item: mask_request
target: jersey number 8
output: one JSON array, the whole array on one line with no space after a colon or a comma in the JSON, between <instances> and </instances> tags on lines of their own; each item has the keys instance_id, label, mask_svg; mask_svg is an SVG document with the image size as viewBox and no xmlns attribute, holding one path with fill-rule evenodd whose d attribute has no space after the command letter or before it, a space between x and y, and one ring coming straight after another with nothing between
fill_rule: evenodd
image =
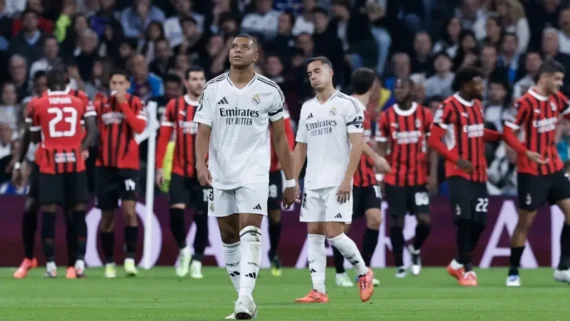
<instances>
[{"instance_id":1,"label":"jersey number 8","mask_svg":"<svg viewBox=\"0 0 570 321\"><path fill-rule=\"evenodd\" d=\"M55 115L53 119L49 121L49 133L50 137L70 137L75 136L76 132L76 126L78 114L76 109L72 107L68 107L58 108L53 107L47 109L47 113ZM60 131L55 127L62 121L69 124L69 130Z\"/></svg>"}]
</instances>

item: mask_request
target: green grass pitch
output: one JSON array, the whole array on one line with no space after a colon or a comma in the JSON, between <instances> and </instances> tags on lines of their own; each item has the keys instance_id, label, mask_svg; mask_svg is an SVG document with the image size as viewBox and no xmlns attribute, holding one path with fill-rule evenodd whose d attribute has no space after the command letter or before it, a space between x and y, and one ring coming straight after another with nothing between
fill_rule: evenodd
<instances>
[{"instance_id":1,"label":"green grass pitch","mask_svg":"<svg viewBox=\"0 0 570 321\"><path fill-rule=\"evenodd\" d=\"M446 273L444 268L424 269L419 277L408 276L405 280L393 278L394 268L375 270L382 283L369 303L360 303L357 288L340 289L334 285L334 270L328 270L327 283L331 303L315 305L300 305L292 302L295 298L306 294L310 288L310 279L307 270L284 269L282 278L272 277L268 270L263 270L257 284L255 296L259 311L257 320L283 320L370 321L383 320L430 321L513 320L570 321L570 287L553 282L551 269L526 270L522 271L523 288L508 288L504 286L506 269L478 270L480 286L476 288L461 288ZM175 321L198 320L221 320L232 311L236 295L224 269L208 268L204 270L205 278L201 280L179 279L175 276L173 268L156 268L150 271L140 270L137 278L125 278L119 269L119 278L110 280L103 279L103 269L90 269L87 280L66 280L63 276L64 270L59 268L59 279L42 279L43 269L34 269L25 280L12 280L13 269L0 269L0 321L14 321L37 320L45 321L130 320Z\"/></svg>"}]
</instances>

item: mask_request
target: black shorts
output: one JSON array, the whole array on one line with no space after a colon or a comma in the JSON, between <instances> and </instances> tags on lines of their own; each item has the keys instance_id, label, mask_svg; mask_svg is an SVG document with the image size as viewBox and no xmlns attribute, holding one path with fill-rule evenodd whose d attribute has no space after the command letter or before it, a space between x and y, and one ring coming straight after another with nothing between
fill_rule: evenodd
<instances>
[{"instance_id":1,"label":"black shorts","mask_svg":"<svg viewBox=\"0 0 570 321\"><path fill-rule=\"evenodd\" d=\"M39 198L40 204L45 205L47 204L68 205L72 206L78 204L87 203L89 197L88 190L87 176L86 172L81 172L77 173L46 174L40 173L39 178Z\"/></svg>"},{"instance_id":2,"label":"black shorts","mask_svg":"<svg viewBox=\"0 0 570 321\"><path fill-rule=\"evenodd\" d=\"M541 175L537 176L523 173L518 173L517 178L518 200L519 208L529 211L534 211L547 203L553 205L562 200L570 198L570 177L562 170L553 174L547 175Z\"/></svg>"},{"instance_id":3,"label":"black shorts","mask_svg":"<svg viewBox=\"0 0 570 321\"><path fill-rule=\"evenodd\" d=\"M193 177L186 177L172 173L169 188L169 205L180 204L188 205L194 209L199 213L204 214L208 212L208 200L210 189L201 186L197 178Z\"/></svg>"},{"instance_id":4,"label":"black shorts","mask_svg":"<svg viewBox=\"0 0 570 321\"><path fill-rule=\"evenodd\" d=\"M39 183L40 185L39 178L40 177L39 166L34 162L29 162L30 168L31 166L31 171L28 182L29 182L29 187L28 191L27 196L32 199L37 200L39 199Z\"/></svg>"},{"instance_id":5,"label":"black shorts","mask_svg":"<svg viewBox=\"0 0 570 321\"><path fill-rule=\"evenodd\" d=\"M452 205L452 212L456 221L463 219L485 224L486 221L488 204L488 192L486 182L474 182L461 177L450 177L447 178L450 194L450 198Z\"/></svg>"},{"instance_id":6,"label":"black shorts","mask_svg":"<svg viewBox=\"0 0 570 321\"><path fill-rule=\"evenodd\" d=\"M353 199L353 218L357 218L363 216L367 210L372 209L380 209L381 205L380 188L376 185L372 185L364 187L354 186L353 187L352 195Z\"/></svg>"},{"instance_id":7,"label":"black shorts","mask_svg":"<svg viewBox=\"0 0 570 321\"><path fill-rule=\"evenodd\" d=\"M268 210L281 210L282 199L283 195L283 179L282 174L280 170L269 173L269 183Z\"/></svg>"},{"instance_id":8,"label":"black shorts","mask_svg":"<svg viewBox=\"0 0 570 321\"><path fill-rule=\"evenodd\" d=\"M396 186L398 185L385 184L385 198L388 204L388 212L390 216L404 216L407 214L413 215L420 214L429 214L430 199L425 185L409 186Z\"/></svg>"},{"instance_id":9,"label":"black shorts","mask_svg":"<svg viewBox=\"0 0 570 321\"><path fill-rule=\"evenodd\" d=\"M137 200L138 171L131 169L121 169L106 167L97 167L96 176L96 207L102 210L110 210L118 208L119 204L119 200L126 201Z\"/></svg>"}]
</instances>

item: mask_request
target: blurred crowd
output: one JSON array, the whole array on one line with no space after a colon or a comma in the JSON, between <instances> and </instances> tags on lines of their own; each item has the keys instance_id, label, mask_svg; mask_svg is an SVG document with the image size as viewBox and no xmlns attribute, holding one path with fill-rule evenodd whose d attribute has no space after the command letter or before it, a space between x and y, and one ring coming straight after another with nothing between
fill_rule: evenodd
<instances>
[{"instance_id":1,"label":"blurred crowd","mask_svg":"<svg viewBox=\"0 0 570 321\"><path fill-rule=\"evenodd\" d=\"M304 62L308 57L326 55L334 65L336 87L349 92L348 79L352 70L361 67L375 69L378 79L367 112L373 117L394 103L393 90L396 78L410 76L415 83L414 94L417 101L434 108L446 97L452 94L451 85L456 70L463 66L477 66L484 72L486 85L484 97L485 115L488 127L502 131L502 119L512 113L512 102L532 86L539 66L544 58L554 58L570 69L570 6L563 0L248 0L0 0L0 153L0 183L8 182L15 153L26 102L46 88L46 69L53 67L67 69L72 89L82 89L91 99L108 91L109 72L114 68L125 68L132 74L131 92L146 101L155 100L161 108L172 98L183 93L183 72L193 65L201 65L209 79L228 69L227 58L233 35L247 31L261 43L258 71L282 86L293 121L298 118L302 102L313 95L305 75ZM513 194L516 190L515 154L504 143L487 146L491 194ZM558 130L558 148L563 160L568 160L570 126L563 121ZM570 72L568 72L563 90L570 93ZM8 193L14 189L3 183L0 193Z\"/></svg>"}]
</instances>

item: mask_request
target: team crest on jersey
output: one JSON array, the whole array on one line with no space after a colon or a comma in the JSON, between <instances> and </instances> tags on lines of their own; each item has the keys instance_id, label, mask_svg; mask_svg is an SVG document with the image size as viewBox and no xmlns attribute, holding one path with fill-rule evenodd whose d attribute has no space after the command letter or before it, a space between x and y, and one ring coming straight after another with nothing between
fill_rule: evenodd
<instances>
[{"instance_id":1,"label":"team crest on jersey","mask_svg":"<svg viewBox=\"0 0 570 321\"><path fill-rule=\"evenodd\" d=\"M416 119L415 122L415 124L416 128L420 128L421 126L421 121L420 119Z\"/></svg>"},{"instance_id":2,"label":"team crest on jersey","mask_svg":"<svg viewBox=\"0 0 570 321\"><path fill-rule=\"evenodd\" d=\"M550 102L551 109L552 111L556 111L557 109L557 107L555 103L554 102Z\"/></svg>"},{"instance_id":3,"label":"team crest on jersey","mask_svg":"<svg viewBox=\"0 0 570 321\"><path fill-rule=\"evenodd\" d=\"M209 207L210 212L214 212L214 203L212 202L210 202Z\"/></svg>"},{"instance_id":4,"label":"team crest on jersey","mask_svg":"<svg viewBox=\"0 0 570 321\"><path fill-rule=\"evenodd\" d=\"M259 105L260 101L261 102L259 94L255 94L252 98L252 103L256 105Z\"/></svg>"},{"instance_id":5,"label":"team crest on jersey","mask_svg":"<svg viewBox=\"0 0 570 321\"><path fill-rule=\"evenodd\" d=\"M337 114L337 110L336 107L332 107L329 113L332 117L333 116Z\"/></svg>"}]
</instances>

